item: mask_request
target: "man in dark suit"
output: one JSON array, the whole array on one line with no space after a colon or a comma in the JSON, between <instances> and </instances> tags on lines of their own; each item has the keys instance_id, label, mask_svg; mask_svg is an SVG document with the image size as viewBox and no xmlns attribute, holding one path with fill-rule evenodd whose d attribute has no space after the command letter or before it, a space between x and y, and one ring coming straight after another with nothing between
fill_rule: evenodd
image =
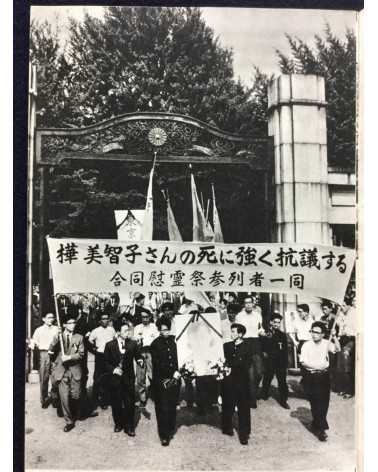
<instances>
[{"instance_id":1,"label":"man in dark suit","mask_svg":"<svg viewBox=\"0 0 378 472\"><path fill-rule=\"evenodd\" d=\"M114 432L120 432L123 428L125 433L132 437L135 437L135 374L133 360L143 365L143 359L139 348L137 342L132 339L133 335L133 324L128 321L125 325L118 321L115 325L117 333L116 338L106 344L104 352L105 369L107 373L108 386L110 391L110 396L112 412L114 423Z\"/></svg>"},{"instance_id":2,"label":"man in dark suit","mask_svg":"<svg viewBox=\"0 0 378 472\"><path fill-rule=\"evenodd\" d=\"M265 400L269 399L269 390L274 374L277 378L279 393L279 401L281 406L286 409L291 409L287 402L288 394L288 388L286 380L288 363L288 348L286 335L280 329L282 317L279 313L274 313L270 321L270 327L265 336L262 337L262 346L264 361L264 372L261 397Z\"/></svg>"},{"instance_id":3,"label":"man in dark suit","mask_svg":"<svg viewBox=\"0 0 378 472\"><path fill-rule=\"evenodd\" d=\"M162 446L168 446L175 432L176 424L176 407L178 399L180 386L180 375L178 371L178 367L177 348L174 336L170 335L171 324L171 320L163 316L157 320L156 325L159 331L159 335L151 344L150 348L152 360L152 384L154 396L158 431Z\"/></svg>"},{"instance_id":4,"label":"man in dark suit","mask_svg":"<svg viewBox=\"0 0 378 472\"><path fill-rule=\"evenodd\" d=\"M82 369L82 360L84 356L84 346L83 337L79 334L74 333L76 320L70 313L63 322L64 329L63 333L55 336L49 348L49 353L53 359L52 380L57 383L64 418L66 423L63 431L68 432L74 428L75 422L79 415L79 407L81 387ZM59 336L61 335L62 339L64 352L62 352Z\"/></svg>"},{"instance_id":5,"label":"man in dark suit","mask_svg":"<svg viewBox=\"0 0 378 472\"><path fill-rule=\"evenodd\" d=\"M226 364L231 370L230 374L223 379L222 384L222 433L233 437L232 418L236 405L238 409L239 439L242 445L247 445L251 430L251 419L249 401L249 370L252 360L250 345L243 339L247 329L242 325L234 322L231 326L231 335L232 341L224 344L224 351Z\"/></svg>"}]
</instances>

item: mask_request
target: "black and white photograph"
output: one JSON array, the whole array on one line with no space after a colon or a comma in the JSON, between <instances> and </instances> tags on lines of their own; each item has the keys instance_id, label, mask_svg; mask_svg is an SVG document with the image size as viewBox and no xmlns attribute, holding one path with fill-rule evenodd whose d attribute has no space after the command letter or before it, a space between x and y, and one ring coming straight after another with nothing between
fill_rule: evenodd
<instances>
[{"instance_id":1,"label":"black and white photograph","mask_svg":"<svg viewBox=\"0 0 378 472\"><path fill-rule=\"evenodd\" d=\"M361 330L362 322L359 271L359 157L358 146L359 63L359 12L355 10L180 6L45 6L31 6L28 71L28 121L25 393L24 458L26 471L244 470L263 471L356 471L361 467Z\"/></svg>"}]
</instances>

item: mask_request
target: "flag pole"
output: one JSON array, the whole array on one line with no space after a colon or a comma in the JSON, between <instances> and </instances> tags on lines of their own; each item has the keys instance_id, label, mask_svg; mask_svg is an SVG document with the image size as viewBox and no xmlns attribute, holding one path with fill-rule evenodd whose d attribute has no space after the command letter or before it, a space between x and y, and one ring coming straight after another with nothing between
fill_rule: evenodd
<instances>
[{"instance_id":1,"label":"flag pole","mask_svg":"<svg viewBox=\"0 0 378 472\"><path fill-rule=\"evenodd\" d=\"M64 346L62 334L62 328L60 319L58 306L57 299L57 294L54 294L54 301L56 314L57 324L60 332L59 333L59 340L62 354L65 354L64 350Z\"/></svg>"},{"instance_id":2,"label":"flag pole","mask_svg":"<svg viewBox=\"0 0 378 472\"><path fill-rule=\"evenodd\" d=\"M29 64L29 88L28 93L29 105L28 109L29 113L28 128L28 180L27 193L28 203L27 226L27 311L27 336L29 339L32 335L31 331L32 329L31 323L32 315L33 289L32 278L32 256L33 252L32 248L33 236L33 197L34 175L34 144L36 121L36 108L37 86L37 70L36 65Z\"/></svg>"}]
</instances>

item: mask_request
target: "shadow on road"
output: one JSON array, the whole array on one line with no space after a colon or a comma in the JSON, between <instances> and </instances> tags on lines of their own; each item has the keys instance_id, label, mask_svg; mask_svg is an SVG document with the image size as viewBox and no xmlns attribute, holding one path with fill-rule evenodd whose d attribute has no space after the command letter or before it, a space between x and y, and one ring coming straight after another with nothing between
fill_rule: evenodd
<instances>
[{"instance_id":1,"label":"shadow on road","mask_svg":"<svg viewBox=\"0 0 378 472\"><path fill-rule=\"evenodd\" d=\"M177 413L177 420L176 422L177 426L177 430L182 426L188 426L199 425L203 424L218 429L220 428L220 415L218 409L214 407L204 414L198 414L197 410L192 408L181 408Z\"/></svg>"},{"instance_id":2,"label":"shadow on road","mask_svg":"<svg viewBox=\"0 0 378 472\"><path fill-rule=\"evenodd\" d=\"M314 435L316 435L311 426L312 424L312 415L310 409L305 407L298 407L295 411L291 412L290 416L299 420L302 425L310 432Z\"/></svg>"},{"instance_id":3,"label":"shadow on road","mask_svg":"<svg viewBox=\"0 0 378 472\"><path fill-rule=\"evenodd\" d=\"M296 379L288 379L287 382L289 389L292 393L289 393L289 397L290 396L298 398L306 398L301 382L301 378L300 380Z\"/></svg>"}]
</instances>

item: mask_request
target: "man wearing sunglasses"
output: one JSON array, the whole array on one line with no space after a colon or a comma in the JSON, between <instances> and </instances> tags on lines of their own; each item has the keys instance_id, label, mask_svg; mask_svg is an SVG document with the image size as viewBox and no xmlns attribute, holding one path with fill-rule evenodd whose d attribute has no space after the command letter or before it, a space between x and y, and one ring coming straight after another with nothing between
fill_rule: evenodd
<instances>
[{"instance_id":1,"label":"man wearing sunglasses","mask_svg":"<svg viewBox=\"0 0 378 472\"><path fill-rule=\"evenodd\" d=\"M326 433L329 428L327 421L327 414L329 405L330 395L329 353L340 352L340 345L338 340L332 331L329 340L323 340L326 328L323 322L318 321L311 324L311 335L312 339L304 343L301 350L300 360L303 370L303 382L305 392L310 402L313 419L312 428L320 441L326 441L328 437Z\"/></svg>"}]
</instances>

